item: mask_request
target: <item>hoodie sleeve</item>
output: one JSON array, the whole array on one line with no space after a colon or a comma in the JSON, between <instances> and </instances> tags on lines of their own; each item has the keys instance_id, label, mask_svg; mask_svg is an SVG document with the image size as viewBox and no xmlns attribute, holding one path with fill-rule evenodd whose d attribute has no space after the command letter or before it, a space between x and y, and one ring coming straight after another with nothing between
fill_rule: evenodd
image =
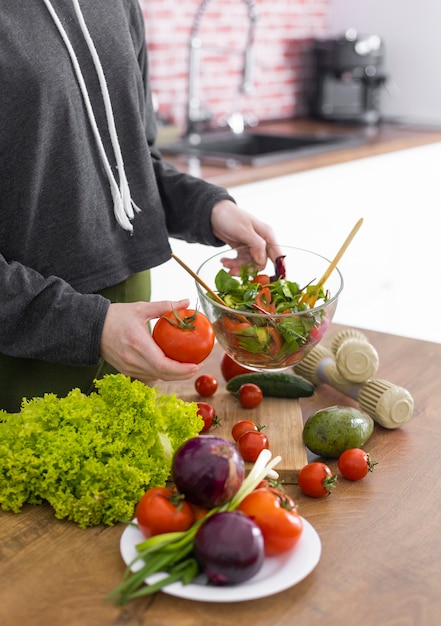
<instances>
[{"instance_id":1,"label":"hoodie sleeve","mask_svg":"<svg viewBox=\"0 0 441 626\"><path fill-rule=\"evenodd\" d=\"M0 353L13 357L37 359L62 363L68 362L73 365L92 365L98 363L100 358L99 349L100 339L106 313L110 302L99 295L78 293L64 281L55 277L44 278L41 274L16 262L7 263L4 257L0 255L0 291L3 295L0 311Z\"/></svg>"}]
</instances>

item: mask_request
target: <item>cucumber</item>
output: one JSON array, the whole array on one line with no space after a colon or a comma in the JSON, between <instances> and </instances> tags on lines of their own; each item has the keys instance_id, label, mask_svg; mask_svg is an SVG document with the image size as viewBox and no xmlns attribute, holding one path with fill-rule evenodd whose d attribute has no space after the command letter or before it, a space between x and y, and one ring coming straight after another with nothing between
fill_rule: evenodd
<instances>
[{"instance_id":1,"label":"cucumber","mask_svg":"<svg viewBox=\"0 0 441 626\"><path fill-rule=\"evenodd\" d=\"M264 396L286 398L296 398L313 396L315 389L313 384L301 377L283 372L265 373L256 372L237 375L228 381L226 385L226 389L233 394L237 393L242 385L246 383L253 383L260 387Z\"/></svg>"}]
</instances>

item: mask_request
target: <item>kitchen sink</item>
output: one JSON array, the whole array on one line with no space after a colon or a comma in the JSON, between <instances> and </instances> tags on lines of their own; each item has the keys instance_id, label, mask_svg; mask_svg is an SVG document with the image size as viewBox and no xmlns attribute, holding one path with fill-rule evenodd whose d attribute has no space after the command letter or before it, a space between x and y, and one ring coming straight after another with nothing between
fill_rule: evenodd
<instances>
[{"instance_id":1,"label":"kitchen sink","mask_svg":"<svg viewBox=\"0 0 441 626\"><path fill-rule=\"evenodd\" d=\"M193 157L197 158L204 162L233 167L238 164L243 164L255 166L265 165L335 150L362 143L363 139L354 135L306 134L286 135L252 131L247 131L237 134L227 131L211 131L198 135L191 135L160 146L161 152L166 155Z\"/></svg>"}]
</instances>

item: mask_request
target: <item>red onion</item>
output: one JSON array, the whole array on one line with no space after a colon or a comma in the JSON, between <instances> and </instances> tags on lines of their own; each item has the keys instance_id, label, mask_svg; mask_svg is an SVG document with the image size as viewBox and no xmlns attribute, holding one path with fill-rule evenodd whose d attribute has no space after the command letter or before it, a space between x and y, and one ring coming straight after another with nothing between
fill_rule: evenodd
<instances>
[{"instance_id":1,"label":"red onion","mask_svg":"<svg viewBox=\"0 0 441 626\"><path fill-rule=\"evenodd\" d=\"M194 541L194 553L201 568L213 585L223 585L236 584L246 581L259 571L264 561L264 540L260 529L251 518L238 511L216 513L206 519L197 532Z\"/></svg>"},{"instance_id":2,"label":"red onion","mask_svg":"<svg viewBox=\"0 0 441 626\"><path fill-rule=\"evenodd\" d=\"M190 503L207 508L220 506L231 500L241 486L245 473L244 461L234 445L226 440L214 436L202 435L188 440L175 452L172 464L172 476L177 489Z\"/></svg>"}]
</instances>

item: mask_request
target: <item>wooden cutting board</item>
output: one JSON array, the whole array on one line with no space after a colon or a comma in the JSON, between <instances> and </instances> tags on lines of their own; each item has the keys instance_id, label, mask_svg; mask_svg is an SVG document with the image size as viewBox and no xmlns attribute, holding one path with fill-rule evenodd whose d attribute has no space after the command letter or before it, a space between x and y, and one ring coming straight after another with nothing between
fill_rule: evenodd
<instances>
[{"instance_id":1,"label":"wooden cutting board","mask_svg":"<svg viewBox=\"0 0 441 626\"><path fill-rule=\"evenodd\" d=\"M282 459L275 469L278 473L281 481L287 484L293 484L297 482L297 473L307 462L306 450L302 440L303 421L299 400L265 397L258 407L251 409L243 409L235 397L221 385L213 396L209 398L203 398L194 391L194 382L185 383L160 383L156 386L161 393L171 394L175 393L182 400L191 402L206 401L214 407L221 424L218 428L213 428L206 433L221 437L234 443L231 433L232 426L241 419L249 419L258 424L266 426L264 430L268 437L270 449L273 456L280 455ZM252 464L246 463L247 469Z\"/></svg>"}]
</instances>

